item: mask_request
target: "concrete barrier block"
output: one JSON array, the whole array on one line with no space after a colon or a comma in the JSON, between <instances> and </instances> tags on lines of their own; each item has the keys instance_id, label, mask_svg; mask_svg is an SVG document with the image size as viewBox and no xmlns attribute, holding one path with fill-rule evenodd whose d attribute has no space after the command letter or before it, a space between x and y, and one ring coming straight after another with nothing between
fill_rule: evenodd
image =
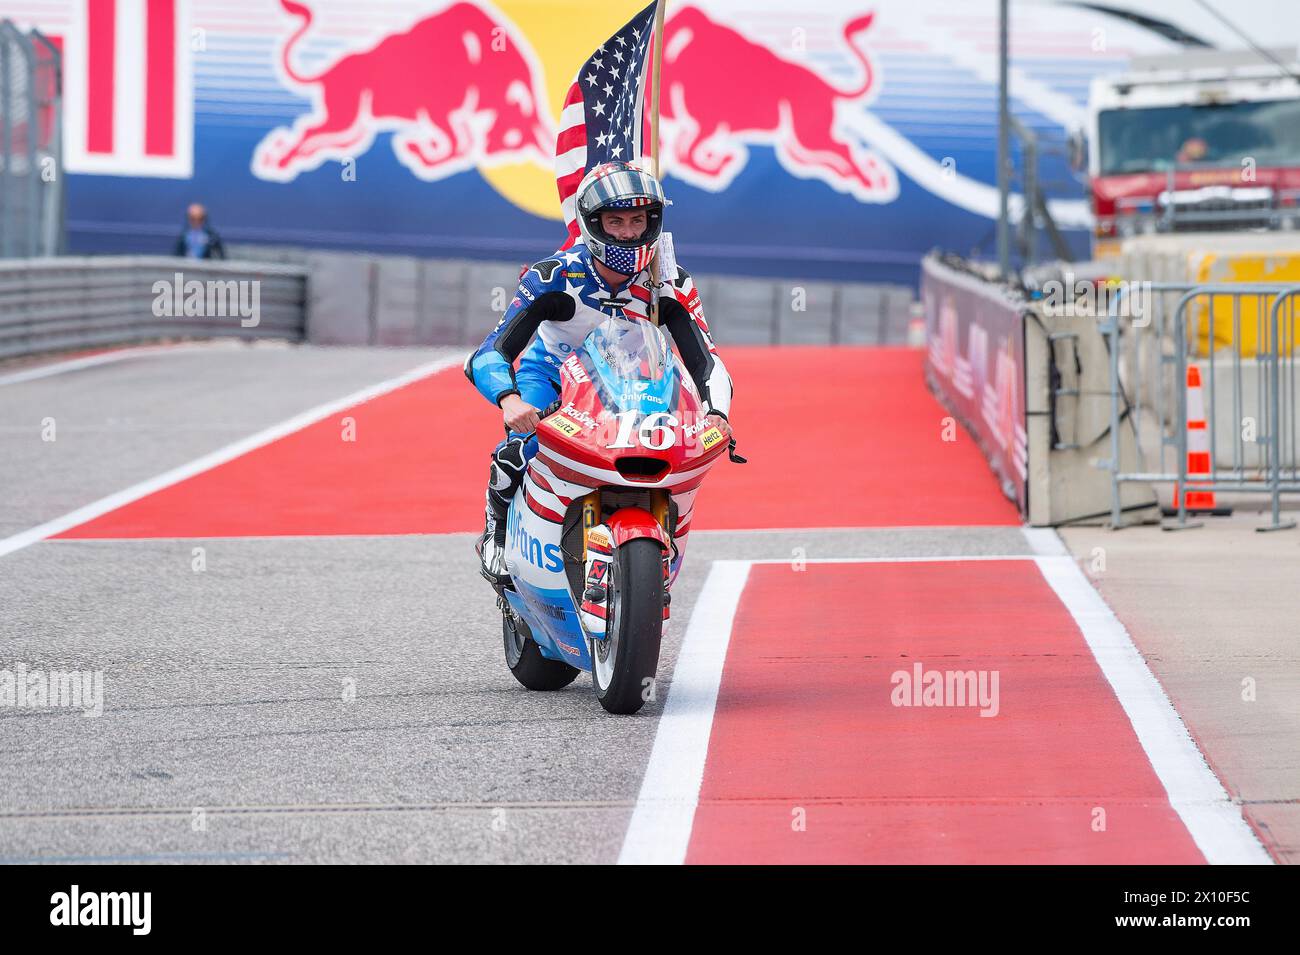
<instances>
[{"instance_id":1,"label":"concrete barrier block","mask_svg":"<svg viewBox=\"0 0 1300 955\"><path fill-rule=\"evenodd\" d=\"M373 344L376 336L373 324L375 312L374 293L377 267L372 257L345 253L318 252L310 255L306 327L306 341L319 344L362 345Z\"/></svg>"},{"instance_id":2,"label":"concrete barrier block","mask_svg":"<svg viewBox=\"0 0 1300 955\"><path fill-rule=\"evenodd\" d=\"M777 315L776 311L780 289L776 283L761 281L732 281L713 282L714 291L712 312L706 307L706 313L720 343L751 344L769 344L773 342L776 332L774 325Z\"/></svg>"},{"instance_id":3,"label":"concrete barrier block","mask_svg":"<svg viewBox=\"0 0 1300 955\"><path fill-rule=\"evenodd\" d=\"M376 259L377 270L375 284L375 344L386 346L420 345L427 344L427 336L421 327L419 264L415 258L391 256L383 256Z\"/></svg>"},{"instance_id":4,"label":"concrete barrier block","mask_svg":"<svg viewBox=\"0 0 1300 955\"><path fill-rule=\"evenodd\" d=\"M519 267L506 263L476 263L468 265L468 275L466 283L465 332L464 345L478 345L497 324L513 298L519 282Z\"/></svg>"},{"instance_id":5,"label":"concrete barrier block","mask_svg":"<svg viewBox=\"0 0 1300 955\"><path fill-rule=\"evenodd\" d=\"M823 282L781 282L774 300L777 323L777 342L781 344L801 344L826 345L831 343L832 327L839 304L835 285Z\"/></svg>"},{"instance_id":6,"label":"concrete barrier block","mask_svg":"<svg viewBox=\"0 0 1300 955\"><path fill-rule=\"evenodd\" d=\"M853 345L866 345L883 344L887 336L889 319L888 315L889 303L887 290L878 286L858 285L841 286L839 332L839 343Z\"/></svg>"},{"instance_id":7,"label":"concrete barrier block","mask_svg":"<svg viewBox=\"0 0 1300 955\"><path fill-rule=\"evenodd\" d=\"M421 327L427 337L426 345L461 345L466 343L465 321L466 317L468 265L462 260L426 260L421 263L419 278L420 288Z\"/></svg>"}]
</instances>

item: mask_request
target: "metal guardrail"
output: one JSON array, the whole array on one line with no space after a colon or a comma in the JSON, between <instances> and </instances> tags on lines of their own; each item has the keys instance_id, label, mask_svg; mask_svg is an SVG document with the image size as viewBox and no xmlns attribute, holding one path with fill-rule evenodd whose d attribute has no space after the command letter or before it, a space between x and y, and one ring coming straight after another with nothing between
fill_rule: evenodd
<instances>
[{"instance_id":1,"label":"metal guardrail","mask_svg":"<svg viewBox=\"0 0 1300 955\"><path fill-rule=\"evenodd\" d=\"M1112 526L1121 527L1120 484L1126 481L1154 483L1173 482L1178 489L1268 494L1271 502L1271 524L1259 530L1275 530L1296 526L1281 519L1280 495L1300 492L1297 447L1296 341L1298 284L1217 284L1141 283L1140 289L1151 294L1138 315L1125 315L1133 309L1123 286L1111 300L1102 331L1107 337L1110 353L1111 459L1105 463L1112 475ZM1188 416L1186 380L1194 342L1206 342L1204 358L1207 428L1211 474L1188 476ZM1138 471L1122 472L1119 468L1119 422L1128 416L1138 437ZM1146 419L1155 419L1160 461L1154 469L1147 468L1142 438ZM1231 310L1231 331L1227 345L1215 348L1216 326L1224 312L1215 305L1226 301ZM1187 521L1187 493L1180 493L1174 529L1195 526ZM1243 323L1243 305L1254 314L1254 329ZM1193 317L1187 308L1202 299L1207 306ZM1224 412L1233 437L1224 441Z\"/></svg>"},{"instance_id":2,"label":"metal guardrail","mask_svg":"<svg viewBox=\"0 0 1300 955\"><path fill-rule=\"evenodd\" d=\"M308 316L308 339L314 342L365 345L478 345L496 325L515 292L522 263L423 258L227 243L228 253L241 259L301 264L312 272ZM804 281L698 274L693 277L712 333L719 344L899 345L907 343L915 293L908 286L826 281Z\"/></svg>"},{"instance_id":3,"label":"metal guardrail","mask_svg":"<svg viewBox=\"0 0 1300 955\"><path fill-rule=\"evenodd\" d=\"M305 332L305 308L308 272L305 267L252 262L194 260L175 257L59 257L0 262L0 358L50 351L121 344L164 338L219 337L303 339Z\"/></svg>"},{"instance_id":4,"label":"metal guardrail","mask_svg":"<svg viewBox=\"0 0 1300 955\"><path fill-rule=\"evenodd\" d=\"M499 320L518 282L519 265L297 250L297 259L196 260L163 256L60 257L0 261L0 359L41 352L121 344L161 338L226 336L283 338L323 344L395 346L478 345ZM697 280L713 332L722 344L901 344L907 341L912 314L912 291L904 287L843 283L732 279L704 276ZM221 287L231 283L257 282L259 316L254 324L238 314L238 288ZM203 287L196 309L188 310L186 286L193 281ZM168 295L156 310L158 282Z\"/></svg>"}]
</instances>

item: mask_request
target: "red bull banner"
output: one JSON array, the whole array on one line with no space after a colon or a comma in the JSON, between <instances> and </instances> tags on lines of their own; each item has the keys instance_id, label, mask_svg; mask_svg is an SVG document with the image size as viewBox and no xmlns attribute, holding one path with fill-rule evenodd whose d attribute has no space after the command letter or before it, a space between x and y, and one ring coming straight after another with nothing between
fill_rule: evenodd
<instances>
[{"instance_id":1,"label":"red bull banner","mask_svg":"<svg viewBox=\"0 0 1300 955\"><path fill-rule=\"evenodd\" d=\"M981 447L1008 498L1017 503L1023 515L1028 515L1027 486L1027 454L1024 319L1021 304L1000 286L929 256L922 262L921 292L926 324L927 351L926 372L930 387ZM949 441L956 433L948 426L945 436Z\"/></svg>"},{"instance_id":2,"label":"red bull banner","mask_svg":"<svg viewBox=\"0 0 1300 955\"><path fill-rule=\"evenodd\" d=\"M60 42L65 55L64 111L70 248L78 252L146 252L170 249L187 203L202 201L226 242L309 246L450 257L536 259L565 238L553 164L565 96L576 79L598 100L610 78L578 78L579 67L646 3L642 0L389 0L383 4L300 0L0 0L0 14ZM996 5L932 0L826 0L794 6L775 0L667 0L661 84L661 166L679 255L696 272L915 282L923 251L936 245L967 248L986 242L996 213ZM1132 55L1173 49L1163 33L1119 16L1078 6L1012 2L1013 109L1040 138L1052 214L1081 253L1087 248L1087 197L1064 163L1066 134L1084 122L1090 77L1123 68ZM601 69L624 70L616 43Z\"/></svg>"}]
</instances>

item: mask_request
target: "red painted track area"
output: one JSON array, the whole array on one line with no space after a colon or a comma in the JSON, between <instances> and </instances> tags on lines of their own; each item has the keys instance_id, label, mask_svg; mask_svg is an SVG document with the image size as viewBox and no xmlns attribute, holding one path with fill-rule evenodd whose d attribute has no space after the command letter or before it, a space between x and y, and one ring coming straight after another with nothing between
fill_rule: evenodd
<instances>
[{"instance_id":1,"label":"red painted track area","mask_svg":"<svg viewBox=\"0 0 1300 955\"><path fill-rule=\"evenodd\" d=\"M1176 812L1071 614L1030 559L807 564L799 573L786 564L753 564L733 622L686 860L695 863L1202 863L1204 858ZM923 353L899 348L728 348L725 356L736 384L734 424L746 466L721 461L703 487L695 526L710 529L1019 525L1019 519L966 431L942 441L946 413L924 386ZM342 412L64 533L64 538L110 538L391 535L479 530L488 453L502 435L500 417L453 367ZM928 671L997 672L997 716L980 717L980 706L895 706L893 675L918 663Z\"/></svg>"},{"instance_id":2,"label":"red painted track area","mask_svg":"<svg viewBox=\"0 0 1300 955\"><path fill-rule=\"evenodd\" d=\"M754 565L735 618L687 860L693 863L1202 863L1204 859L1172 808L1122 710L1071 617L1031 561L810 564L800 573L785 565ZM998 716L981 718L978 707L903 707L892 705L892 674L920 663L927 670L998 671ZM1094 808L1105 810L1105 831L1093 831ZM794 829L796 807L806 811L806 830Z\"/></svg>"},{"instance_id":3,"label":"red painted track area","mask_svg":"<svg viewBox=\"0 0 1300 955\"><path fill-rule=\"evenodd\" d=\"M697 529L1018 524L1016 510L1000 493L991 472L966 432L959 429L954 443L940 440L945 412L924 386L921 351L897 349L792 347L730 348L724 354L736 385L734 421L740 452L751 460L742 466L723 461L711 473L697 504ZM60 535L66 538L112 538L402 534L468 531L480 529L488 451L501 436L500 416L473 391L457 367L360 405ZM355 441L343 441L345 418L355 418Z\"/></svg>"},{"instance_id":4,"label":"red painted track area","mask_svg":"<svg viewBox=\"0 0 1300 955\"><path fill-rule=\"evenodd\" d=\"M481 529L487 454L501 433L487 404L472 389L457 366L347 410L60 535L66 538L114 538L406 534ZM351 418L353 440L343 440Z\"/></svg>"},{"instance_id":5,"label":"red painted track area","mask_svg":"<svg viewBox=\"0 0 1300 955\"><path fill-rule=\"evenodd\" d=\"M965 430L957 427L955 442L942 441L943 421L948 414L924 385L924 352L910 349L788 347L772 349L729 349L723 354L736 386L734 420L739 452L751 459L745 466L723 465L709 479L697 503L698 529L990 525L1020 525L1019 513L1002 494L984 457Z\"/></svg>"}]
</instances>

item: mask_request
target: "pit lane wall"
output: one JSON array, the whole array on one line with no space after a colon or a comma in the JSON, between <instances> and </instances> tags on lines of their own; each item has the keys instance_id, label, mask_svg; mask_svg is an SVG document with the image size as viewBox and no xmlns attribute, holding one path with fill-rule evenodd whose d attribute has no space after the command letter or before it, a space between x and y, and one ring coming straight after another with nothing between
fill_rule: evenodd
<instances>
[{"instance_id":1,"label":"pit lane wall","mask_svg":"<svg viewBox=\"0 0 1300 955\"><path fill-rule=\"evenodd\" d=\"M972 264L931 254L923 261L921 287L927 342L926 372L928 385L973 437L985 454L1007 497L1018 504L1022 514L1028 513L1027 462L1027 434L1025 428L1025 398L1023 301L1014 292L982 275ZM944 429L943 439L952 440L952 429Z\"/></svg>"},{"instance_id":2,"label":"pit lane wall","mask_svg":"<svg viewBox=\"0 0 1300 955\"><path fill-rule=\"evenodd\" d=\"M921 288L927 339L926 376L930 389L979 444L1008 498L1015 502L1029 525L1040 526L1106 521L1111 513L1111 483L1105 465L1110 454L1109 399L1109 353L1095 317L1032 303L980 266L933 252L923 261ZM1130 521L1157 517L1155 493L1148 485L1125 484L1121 504ZM1128 419L1122 420L1119 447L1122 468L1136 460L1136 443Z\"/></svg>"}]
</instances>

